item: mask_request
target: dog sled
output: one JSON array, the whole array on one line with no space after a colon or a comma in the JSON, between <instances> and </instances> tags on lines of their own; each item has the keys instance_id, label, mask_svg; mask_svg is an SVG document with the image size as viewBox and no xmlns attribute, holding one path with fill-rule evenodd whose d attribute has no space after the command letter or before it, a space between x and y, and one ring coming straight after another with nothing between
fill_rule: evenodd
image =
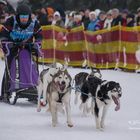
<instances>
[{"instance_id":1,"label":"dog sled","mask_svg":"<svg viewBox=\"0 0 140 140\"><path fill-rule=\"evenodd\" d=\"M18 98L26 98L30 101L37 101L37 95L38 97L36 85L37 87L39 73L38 68L38 55L40 52L40 48L38 43L35 44L27 43L23 45L19 44L18 47L12 50L14 54L12 57L10 54L11 49L10 47L16 45L11 42L2 42L2 45L5 52L5 71L3 77L1 91L2 100L3 100L13 105L16 104ZM25 47L27 44L28 48ZM36 48L34 47L35 45L36 47Z\"/></svg>"}]
</instances>

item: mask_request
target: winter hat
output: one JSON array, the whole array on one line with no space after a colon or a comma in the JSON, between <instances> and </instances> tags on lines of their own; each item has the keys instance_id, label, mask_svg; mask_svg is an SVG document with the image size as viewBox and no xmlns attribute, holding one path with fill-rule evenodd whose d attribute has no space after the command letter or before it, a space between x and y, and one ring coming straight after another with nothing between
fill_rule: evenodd
<instances>
[{"instance_id":1,"label":"winter hat","mask_svg":"<svg viewBox=\"0 0 140 140\"><path fill-rule=\"evenodd\" d=\"M127 18L130 18L134 19L135 17L135 15L133 14L128 14Z\"/></svg>"},{"instance_id":2,"label":"winter hat","mask_svg":"<svg viewBox=\"0 0 140 140\"><path fill-rule=\"evenodd\" d=\"M57 10L54 14L54 16L59 16L60 18L60 14Z\"/></svg>"},{"instance_id":3,"label":"winter hat","mask_svg":"<svg viewBox=\"0 0 140 140\"><path fill-rule=\"evenodd\" d=\"M140 6L137 10L137 14L138 13L140 12Z\"/></svg>"},{"instance_id":4,"label":"winter hat","mask_svg":"<svg viewBox=\"0 0 140 140\"><path fill-rule=\"evenodd\" d=\"M54 9L50 7L47 7L47 11L48 15L53 15L54 13Z\"/></svg>"},{"instance_id":5,"label":"winter hat","mask_svg":"<svg viewBox=\"0 0 140 140\"><path fill-rule=\"evenodd\" d=\"M99 15L101 11L100 9L95 9L96 17L99 16Z\"/></svg>"},{"instance_id":6,"label":"winter hat","mask_svg":"<svg viewBox=\"0 0 140 140\"><path fill-rule=\"evenodd\" d=\"M31 15L31 10L29 6L25 4L21 4L23 5L19 5L16 10L17 15Z\"/></svg>"},{"instance_id":7,"label":"winter hat","mask_svg":"<svg viewBox=\"0 0 140 140\"><path fill-rule=\"evenodd\" d=\"M107 13L107 15L112 15L112 10L109 10Z\"/></svg>"},{"instance_id":8,"label":"winter hat","mask_svg":"<svg viewBox=\"0 0 140 140\"><path fill-rule=\"evenodd\" d=\"M74 15L74 19L82 20L82 16L81 15L77 13L77 14Z\"/></svg>"},{"instance_id":9,"label":"winter hat","mask_svg":"<svg viewBox=\"0 0 140 140\"><path fill-rule=\"evenodd\" d=\"M124 9L123 11L122 9L122 13L129 14L129 13L128 9Z\"/></svg>"},{"instance_id":10,"label":"winter hat","mask_svg":"<svg viewBox=\"0 0 140 140\"><path fill-rule=\"evenodd\" d=\"M0 4L7 5L7 2L3 0L0 0Z\"/></svg>"},{"instance_id":11,"label":"winter hat","mask_svg":"<svg viewBox=\"0 0 140 140\"><path fill-rule=\"evenodd\" d=\"M96 19L97 15L96 12L92 11L89 13L89 16L90 18L92 14L94 14Z\"/></svg>"},{"instance_id":12,"label":"winter hat","mask_svg":"<svg viewBox=\"0 0 140 140\"><path fill-rule=\"evenodd\" d=\"M74 16L76 12L74 11L70 12L69 15L70 17L74 17Z\"/></svg>"}]
</instances>

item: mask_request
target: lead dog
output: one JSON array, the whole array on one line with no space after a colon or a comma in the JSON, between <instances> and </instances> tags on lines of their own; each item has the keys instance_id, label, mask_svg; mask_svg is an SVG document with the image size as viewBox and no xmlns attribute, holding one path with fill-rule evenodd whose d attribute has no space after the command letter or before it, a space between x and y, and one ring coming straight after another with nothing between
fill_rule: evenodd
<instances>
[{"instance_id":1,"label":"lead dog","mask_svg":"<svg viewBox=\"0 0 140 140\"><path fill-rule=\"evenodd\" d=\"M63 70L59 70L53 77L53 78L52 82L48 85L48 90L47 88L48 93L47 95L47 99L49 103L49 107L51 112L52 118L52 126L54 126L55 127L57 123L58 119L58 110L61 105L62 108L64 104L66 112L67 120L67 125L70 127L74 126L73 125L71 119L71 115L70 102L71 86L71 81L72 79L67 70L61 71Z\"/></svg>"},{"instance_id":2,"label":"lead dog","mask_svg":"<svg viewBox=\"0 0 140 140\"><path fill-rule=\"evenodd\" d=\"M37 88L38 92L38 103L37 110L38 112L41 111L41 96L43 96L43 105L46 105L46 98L47 100L46 95L47 95L46 91L47 93L47 88L49 84L50 82L51 84L54 75L61 69L65 69L65 66L59 63L55 63L51 65L48 69L44 69L40 74L40 76Z\"/></svg>"},{"instance_id":3,"label":"lead dog","mask_svg":"<svg viewBox=\"0 0 140 140\"><path fill-rule=\"evenodd\" d=\"M114 101L114 102L116 105L115 111L118 111L120 108L120 103L119 98L120 98L122 94L122 90L120 84L114 81L103 81L99 79L93 77L89 77L85 83L83 85L81 89L82 93L81 96L82 102L84 105L89 97L93 98L92 99L91 110L92 114L93 112L95 113L96 127L97 129L101 129L105 127L104 122L107 111L112 101ZM101 113L101 111L102 107L103 109Z\"/></svg>"}]
</instances>

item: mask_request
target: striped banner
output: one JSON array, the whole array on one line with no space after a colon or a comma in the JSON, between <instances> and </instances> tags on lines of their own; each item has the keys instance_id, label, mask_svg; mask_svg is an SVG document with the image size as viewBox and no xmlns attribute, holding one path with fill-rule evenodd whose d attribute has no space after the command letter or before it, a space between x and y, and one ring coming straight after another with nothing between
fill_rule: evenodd
<instances>
[{"instance_id":1,"label":"striped banner","mask_svg":"<svg viewBox=\"0 0 140 140\"><path fill-rule=\"evenodd\" d=\"M140 53L140 27L136 27L130 28L119 26L114 27L109 30L107 30L107 29L94 32L88 31L84 31L84 29L82 26L69 30L54 26L43 26L42 28L43 32L42 33L43 35L42 50L44 54L44 62L47 63L51 63L56 61L58 62L65 63L66 60L70 66L79 66L86 65L99 68L123 68L135 70L140 68L140 62L139 57Z\"/></svg>"},{"instance_id":2,"label":"striped banner","mask_svg":"<svg viewBox=\"0 0 140 140\"><path fill-rule=\"evenodd\" d=\"M85 46L85 39L83 27L81 26L78 28L73 29L70 31L66 31L68 30L59 27L53 26L45 26L41 28L43 29L43 35L42 50L44 54L44 62L47 63L51 63L56 61L58 62L65 63L65 61L68 61L69 65L74 66L81 66L86 57L85 53L87 53Z\"/></svg>"}]
</instances>

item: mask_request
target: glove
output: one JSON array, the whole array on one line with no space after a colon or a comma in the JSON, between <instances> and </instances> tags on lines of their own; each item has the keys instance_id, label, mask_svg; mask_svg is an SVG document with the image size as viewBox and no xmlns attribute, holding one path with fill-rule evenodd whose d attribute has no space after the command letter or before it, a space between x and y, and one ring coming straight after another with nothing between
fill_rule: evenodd
<instances>
[{"instance_id":1,"label":"glove","mask_svg":"<svg viewBox=\"0 0 140 140\"><path fill-rule=\"evenodd\" d=\"M41 46L41 42L40 41L36 41L33 46L33 50L34 49L37 56L41 57L42 55Z\"/></svg>"},{"instance_id":2,"label":"glove","mask_svg":"<svg viewBox=\"0 0 140 140\"><path fill-rule=\"evenodd\" d=\"M39 41L35 41L34 44L33 48L36 49L42 48L41 47L41 42Z\"/></svg>"}]
</instances>

